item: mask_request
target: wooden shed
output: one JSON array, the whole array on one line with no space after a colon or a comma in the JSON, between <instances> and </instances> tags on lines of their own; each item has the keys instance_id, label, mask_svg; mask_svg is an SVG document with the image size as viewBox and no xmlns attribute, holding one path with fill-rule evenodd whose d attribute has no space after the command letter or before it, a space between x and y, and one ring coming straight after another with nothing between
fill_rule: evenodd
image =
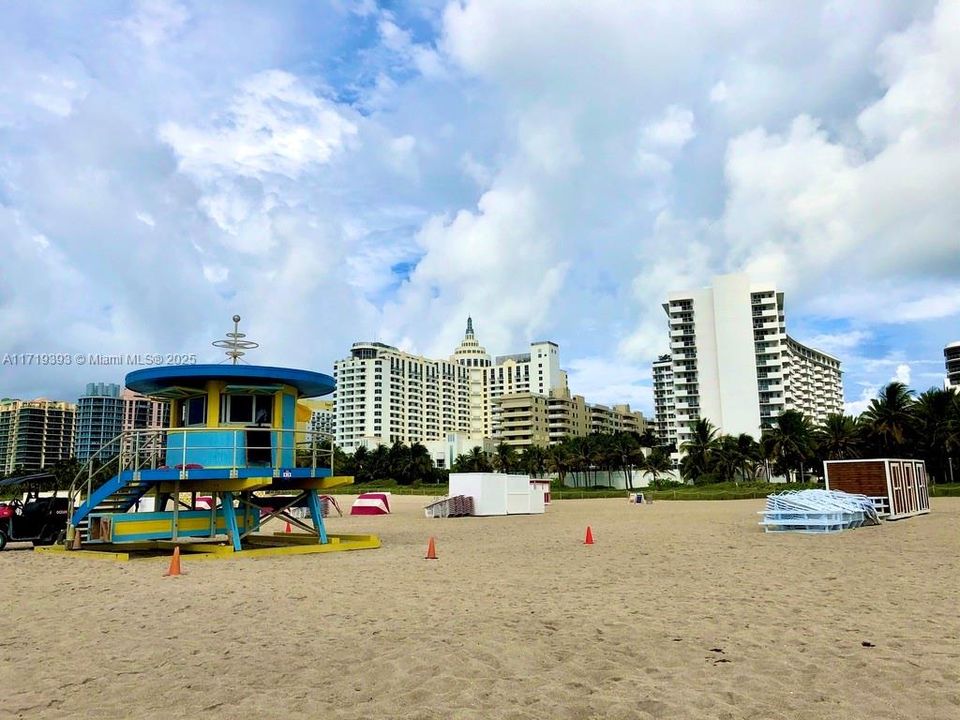
<instances>
[{"instance_id":1,"label":"wooden shed","mask_svg":"<svg viewBox=\"0 0 960 720\"><path fill-rule=\"evenodd\" d=\"M865 495L871 498L878 513L890 520L905 518L929 512L929 494L924 462L917 459L872 459L825 461L824 472L827 489Z\"/></svg>"}]
</instances>

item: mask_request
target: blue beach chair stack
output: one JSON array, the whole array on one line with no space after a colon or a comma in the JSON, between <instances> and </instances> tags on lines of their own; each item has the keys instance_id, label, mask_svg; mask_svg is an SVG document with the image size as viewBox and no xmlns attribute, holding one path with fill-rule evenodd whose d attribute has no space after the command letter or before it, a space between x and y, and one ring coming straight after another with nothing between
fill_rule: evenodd
<instances>
[{"instance_id":1,"label":"blue beach chair stack","mask_svg":"<svg viewBox=\"0 0 960 720\"><path fill-rule=\"evenodd\" d=\"M759 524L768 532L832 533L865 525L879 524L879 518L869 497L836 491L814 489L776 493L768 496L766 509L760 513L763 517Z\"/></svg>"}]
</instances>

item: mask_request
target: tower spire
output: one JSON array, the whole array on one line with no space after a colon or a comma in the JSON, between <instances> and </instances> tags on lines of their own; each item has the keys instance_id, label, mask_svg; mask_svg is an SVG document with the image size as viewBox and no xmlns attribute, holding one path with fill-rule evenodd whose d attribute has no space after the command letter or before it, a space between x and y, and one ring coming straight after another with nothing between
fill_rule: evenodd
<instances>
[{"instance_id":1,"label":"tower spire","mask_svg":"<svg viewBox=\"0 0 960 720\"><path fill-rule=\"evenodd\" d=\"M472 323L472 317L468 316L466 330L466 334L465 332L466 337L474 337L474 331Z\"/></svg>"}]
</instances>

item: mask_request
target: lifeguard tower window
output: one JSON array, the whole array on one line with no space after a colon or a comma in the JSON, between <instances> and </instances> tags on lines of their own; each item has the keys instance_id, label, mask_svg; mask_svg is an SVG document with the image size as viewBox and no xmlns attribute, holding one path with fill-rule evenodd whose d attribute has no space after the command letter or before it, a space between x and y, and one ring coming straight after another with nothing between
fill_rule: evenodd
<instances>
[{"instance_id":1,"label":"lifeguard tower window","mask_svg":"<svg viewBox=\"0 0 960 720\"><path fill-rule=\"evenodd\" d=\"M270 425L272 421L273 397L269 395L236 394L224 396L221 411L221 417L223 421L228 423Z\"/></svg>"},{"instance_id":2,"label":"lifeguard tower window","mask_svg":"<svg viewBox=\"0 0 960 720\"><path fill-rule=\"evenodd\" d=\"M182 426L188 426L203 425L206 421L206 396L198 396L184 400L182 412Z\"/></svg>"}]
</instances>

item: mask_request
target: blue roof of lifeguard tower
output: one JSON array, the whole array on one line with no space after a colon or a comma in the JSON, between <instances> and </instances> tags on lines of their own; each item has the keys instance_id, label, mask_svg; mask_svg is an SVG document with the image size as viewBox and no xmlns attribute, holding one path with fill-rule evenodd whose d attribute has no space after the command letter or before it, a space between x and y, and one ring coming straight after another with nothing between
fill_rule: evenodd
<instances>
[{"instance_id":1,"label":"blue roof of lifeguard tower","mask_svg":"<svg viewBox=\"0 0 960 720\"><path fill-rule=\"evenodd\" d=\"M218 380L250 386L267 386L275 384L284 384L296 388L301 397L315 397L330 394L335 388L335 381L332 377L322 373L296 369L265 366L210 364L168 366L143 369L132 372L126 376L125 383L128 388L145 395L162 395L177 388L202 388L207 381Z\"/></svg>"}]
</instances>

